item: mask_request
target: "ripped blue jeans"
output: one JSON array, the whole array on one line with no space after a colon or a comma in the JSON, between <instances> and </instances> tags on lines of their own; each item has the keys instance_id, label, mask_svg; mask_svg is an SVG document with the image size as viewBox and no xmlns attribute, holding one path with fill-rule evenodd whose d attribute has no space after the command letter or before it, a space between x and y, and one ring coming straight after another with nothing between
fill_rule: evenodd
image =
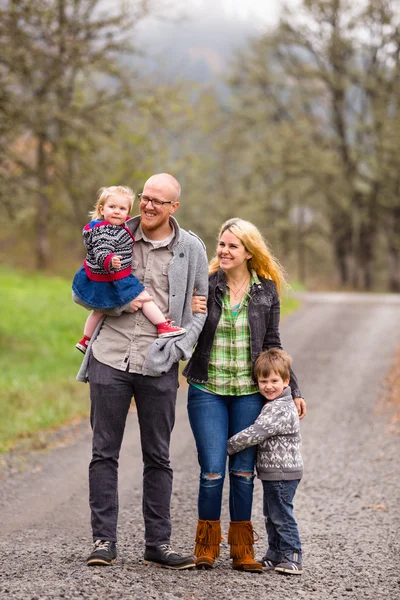
<instances>
[{"instance_id":1,"label":"ripped blue jeans","mask_svg":"<svg viewBox=\"0 0 400 600\"><path fill-rule=\"evenodd\" d=\"M200 479L198 501L198 511L199 519L206 520L219 520L221 515L222 494L226 470L227 454L227 439L231 436L252 424L261 411L265 399L258 393L241 396L224 396L212 394L189 385L188 400L188 410L189 420L196 443L200 468ZM244 521L251 520L252 503L254 483L254 469L257 447L255 446L229 457L229 505L231 521ZM237 474L238 473L251 473L250 477Z\"/></svg>"}]
</instances>

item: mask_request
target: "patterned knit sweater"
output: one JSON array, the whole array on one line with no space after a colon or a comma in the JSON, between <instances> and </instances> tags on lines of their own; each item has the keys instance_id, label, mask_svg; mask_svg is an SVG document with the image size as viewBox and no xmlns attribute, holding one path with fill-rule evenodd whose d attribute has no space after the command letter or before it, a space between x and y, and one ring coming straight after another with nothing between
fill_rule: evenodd
<instances>
[{"instance_id":1,"label":"patterned knit sweater","mask_svg":"<svg viewBox=\"0 0 400 600\"><path fill-rule=\"evenodd\" d=\"M228 441L228 454L234 454L250 446L258 444L256 466L258 477L263 480L276 481L301 479L303 472L303 462L300 450L301 439L299 418L296 407L292 399L290 387L287 387L277 399L271 401L267 401L254 424L234 435Z\"/></svg>"},{"instance_id":2,"label":"patterned knit sweater","mask_svg":"<svg viewBox=\"0 0 400 600\"><path fill-rule=\"evenodd\" d=\"M121 225L113 225L106 221L100 220L93 220L83 228L83 239L87 252L84 264L85 271L89 279L100 282L109 281L113 281L127 277L131 274L132 257L135 240L132 234L125 224ZM112 269L111 260L114 255L121 256L121 267L117 269Z\"/></svg>"}]
</instances>

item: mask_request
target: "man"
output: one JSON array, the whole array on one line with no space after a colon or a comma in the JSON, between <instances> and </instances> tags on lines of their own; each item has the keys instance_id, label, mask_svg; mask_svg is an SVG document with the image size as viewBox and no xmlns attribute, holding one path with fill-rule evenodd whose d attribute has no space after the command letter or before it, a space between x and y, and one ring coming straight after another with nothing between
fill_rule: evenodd
<instances>
[{"instance_id":1,"label":"man","mask_svg":"<svg viewBox=\"0 0 400 600\"><path fill-rule=\"evenodd\" d=\"M176 569L192 568L195 564L192 556L182 556L171 549L170 542L171 531L170 504L172 488L172 471L169 460L170 438L174 422L178 380L178 361L189 358L205 321L204 314L192 314L191 303L193 291L204 296L208 290L208 263L204 245L195 234L182 230L173 216L179 207L180 185L170 174L155 174L147 180L140 198L139 215L126 223L136 240L132 268L133 272L145 286L164 314L168 315L176 324L186 329L186 334L178 337L157 338L157 328L147 320L140 309L142 305L136 298L129 304L116 310L105 311L107 315L97 337L87 352L87 363L83 364L77 379L90 382L91 406L91 424L93 432L92 458L89 469L90 508L94 547L87 561L88 565L111 565L116 559L118 504L117 475L119 454L132 395L135 400L140 430L144 466L143 479L143 512L145 527L145 563Z\"/></svg>"}]
</instances>

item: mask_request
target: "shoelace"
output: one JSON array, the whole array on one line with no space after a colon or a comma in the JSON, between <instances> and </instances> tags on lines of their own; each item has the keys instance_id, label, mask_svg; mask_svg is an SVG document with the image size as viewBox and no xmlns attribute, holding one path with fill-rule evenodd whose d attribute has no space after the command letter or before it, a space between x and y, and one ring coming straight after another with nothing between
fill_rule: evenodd
<instances>
[{"instance_id":1,"label":"shoelace","mask_svg":"<svg viewBox=\"0 0 400 600\"><path fill-rule=\"evenodd\" d=\"M209 521L205 521L202 525L202 526L199 533L199 538L198 538L200 543L204 542L204 541L207 537L209 532L212 528L212 526L210 522Z\"/></svg>"},{"instance_id":2,"label":"shoelace","mask_svg":"<svg viewBox=\"0 0 400 600\"><path fill-rule=\"evenodd\" d=\"M260 538L258 534L253 528L251 523L250 522L246 524L246 527L250 532L253 537L253 541L254 543L259 541Z\"/></svg>"},{"instance_id":3,"label":"shoelace","mask_svg":"<svg viewBox=\"0 0 400 600\"><path fill-rule=\"evenodd\" d=\"M172 327L179 328L179 327L175 325L175 321L171 320L172 319L167 319L167 321L166 321L168 325L168 326Z\"/></svg>"},{"instance_id":4,"label":"shoelace","mask_svg":"<svg viewBox=\"0 0 400 600\"><path fill-rule=\"evenodd\" d=\"M96 550L109 550L109 548L111 543L110 541L96 540L94 545L95 545Z\"/></svg>"},{"instance_id":5,"label":"shoelace","mask_svg":"<svg viewBox=\"0 0 400 600\"><path fill-rule=\"evenodd\" d=\"M167 544L163 544L159 547L162 548L166 555L169 556L172 554L176 554L177 553L173 551L171 545Z\"/></svg>"}]
</instances>

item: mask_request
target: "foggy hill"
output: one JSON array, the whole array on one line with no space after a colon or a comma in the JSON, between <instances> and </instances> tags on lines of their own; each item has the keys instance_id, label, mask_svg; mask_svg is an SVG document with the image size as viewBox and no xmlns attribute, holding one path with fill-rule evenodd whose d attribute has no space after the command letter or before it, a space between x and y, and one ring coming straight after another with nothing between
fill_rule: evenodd
<instances>
[{"instance_id":1,"label":"foggy hill","mask_svg":"<svg viewBox=\"0 0 400 600\"><path fill-rule=\"evenodd\" d=\"M137 30L137 42L146 55L138 61L138 67L143 71L162 73L166 79L182 78L192 80L202 84L215 83L225 74L230 61L236 50L245 45L250 37L259 35L261 29L260 22L250 15L245 18L240 18L228 11L222 0L201 0L192 5L187 2L185 9L177 12L174 17L180 12L183 16L179 22L171 22L149 18L142 22Z\"/></svg>"}]
</instances>

